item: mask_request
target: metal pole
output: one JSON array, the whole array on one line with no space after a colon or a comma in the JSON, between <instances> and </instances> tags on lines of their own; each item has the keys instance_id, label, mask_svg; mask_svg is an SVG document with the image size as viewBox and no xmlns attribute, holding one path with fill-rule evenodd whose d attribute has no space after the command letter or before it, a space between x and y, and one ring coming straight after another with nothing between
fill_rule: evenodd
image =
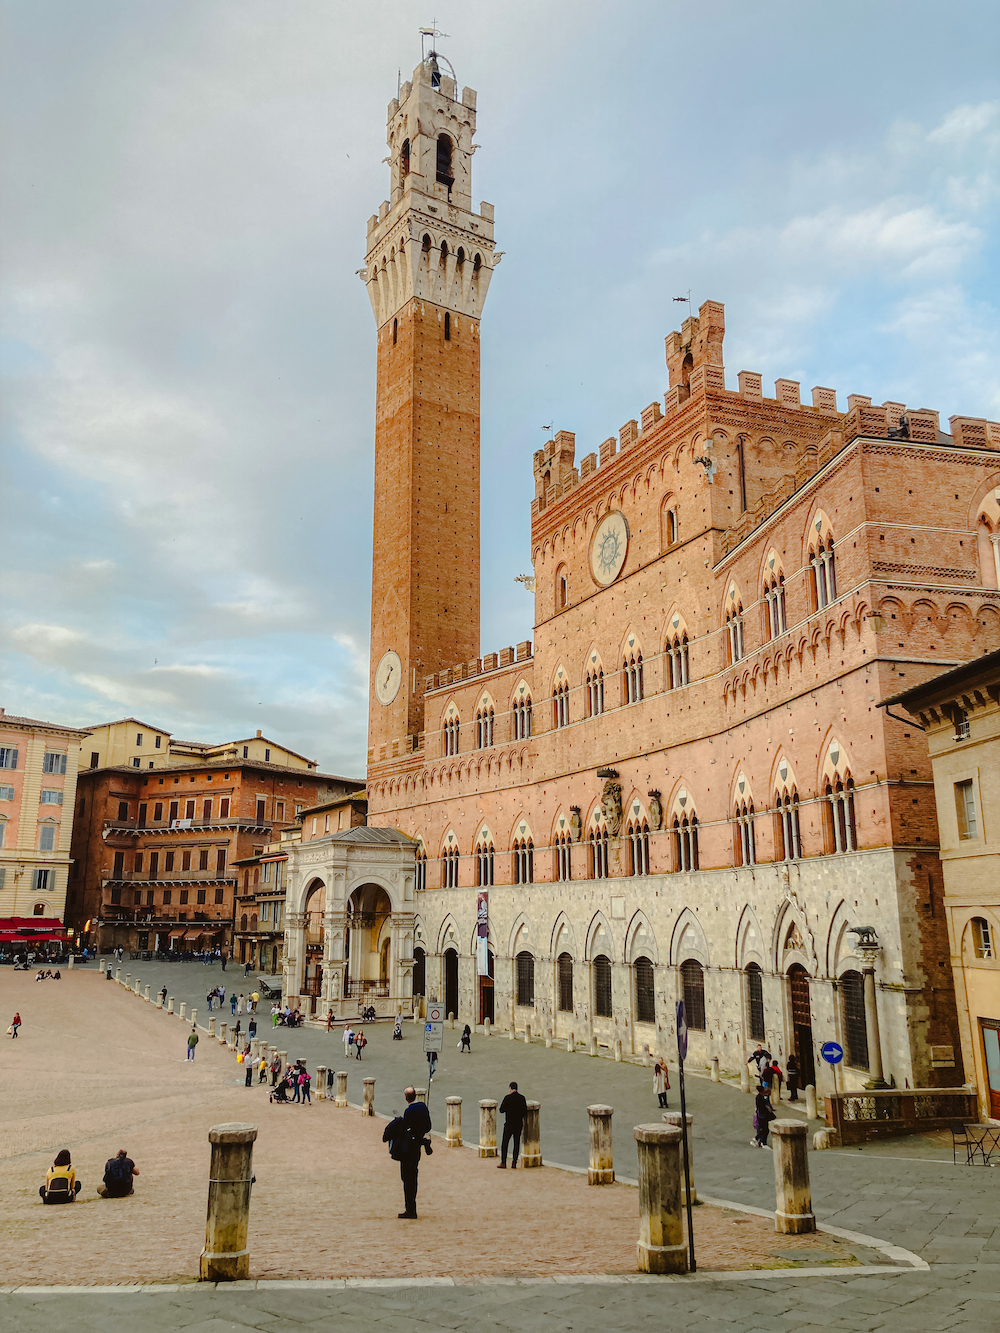
<instances>
[{"instance_id":1,"label":"metal pole","mask_svg":"<svg viewBox=\"0 0 1000 1333\"><path fill-rule=\"evenodd\" d=\"M684 1000L679 1000L676 1006L676 1016L681 1117L682 1142L689 1256L689 1272L696 1272L694 1244L689 1156L684 1071L684 1060L687 1049L687 1027Z\"/></svg>"}]
</instances>

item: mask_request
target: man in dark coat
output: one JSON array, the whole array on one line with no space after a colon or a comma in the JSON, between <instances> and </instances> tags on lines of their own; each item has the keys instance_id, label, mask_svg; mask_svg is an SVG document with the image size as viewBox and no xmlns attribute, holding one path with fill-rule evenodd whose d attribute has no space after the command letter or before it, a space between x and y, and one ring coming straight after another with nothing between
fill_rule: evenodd
<instances>
[{"instance_id":1,"label":"man in dark coat","mask_svg":"<svg viewBox=\"0 0 1000 1333\"><path fill-rule=\"evenodd\" d=\"M512 1140L512 1169L516 1169L520 1150L522 1133L527 1111L526 1099L518 1091L517 1082L510 1082L508 1093L501 1102L499 1109L505 1118L501 1150L501 1160L498 1164L498 1169L505 1169L508 1150Z\"/></svg>"},{"instance_id":2,"label":"man in dark coat","mask_svg":"<svg viewBox=\"0 0 1000 1333\"><path fill-rule=\"evenodd\" d=\"M416 1100L416 1090L411 1086L404 1091L407 1107L402 1117L397 1117L385 1128L382 1141L390 1143L390 1155L399 1162L404 1195L404 1211L397 1216L402 1219L417 1219L416 1200L418 1186L418 1170L422 1147L430 1154L432 1150L426 1138L431 1129L431 1120L426 1103Z\"/></svg>"}]
</instances>

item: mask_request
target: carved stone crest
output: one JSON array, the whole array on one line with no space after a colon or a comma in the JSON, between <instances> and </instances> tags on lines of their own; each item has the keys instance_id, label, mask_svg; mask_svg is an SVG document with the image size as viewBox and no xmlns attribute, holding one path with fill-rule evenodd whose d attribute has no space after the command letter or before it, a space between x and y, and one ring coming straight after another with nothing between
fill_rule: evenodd
<instances>
[{"instance_id":1,"label":"carved stone crest","mask_svg":"<svg viewBox=\"0 0 1000 1333\"><path fill-rule=\"evenodd\" d=\"M572 806L569 823L572 838L574 842L579 842L581 837L582 829L581 812L580 807Z\"/></svg>"},{"instance_id":2,"label":"carved stone crest","mask_svg":"<svg viewBox=\"0 0 1000 1333\"><path fill-rule=\"evenodd\" d=\"M652 790L647 793L649 798L648 809L650 826L653 831L658 831L662 828L663 818L663 813L661 804L659 799L660 793L656 790Z\"/></svg>"},{"instance_id":3,"label":"carved stone crest","mask_svg":"<svg viewBox=\"0 0 1000 1333\"><path fill-rule=\"evenodd\" d=\"M602 807L604 816L610 832L615 837L619 836L622 820L622 796L620 783L614 779L610 778L605 781L602 796Z\"/></svg>"}]
</instances>

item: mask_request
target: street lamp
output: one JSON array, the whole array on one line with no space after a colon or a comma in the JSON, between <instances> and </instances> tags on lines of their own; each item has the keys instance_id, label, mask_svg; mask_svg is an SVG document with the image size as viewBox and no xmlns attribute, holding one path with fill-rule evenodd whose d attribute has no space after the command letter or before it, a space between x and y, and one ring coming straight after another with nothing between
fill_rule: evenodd
<instances>
[{"instance_id":1,"label":"street lamp","mask_svg":"<svg viewBox=\"0 0 1000 1333\"><path fill-rule=\"evenodd\" d=\"M856 947L863 960L862 971L866 1026L867 1031L870 1079L864 1085L868 1090L884 1089L889 1087L883 1076L875 977L875 960L882 947L875 928L871 926L850 927L848 932L857 936Z\"/></svg>"}]
</instances>

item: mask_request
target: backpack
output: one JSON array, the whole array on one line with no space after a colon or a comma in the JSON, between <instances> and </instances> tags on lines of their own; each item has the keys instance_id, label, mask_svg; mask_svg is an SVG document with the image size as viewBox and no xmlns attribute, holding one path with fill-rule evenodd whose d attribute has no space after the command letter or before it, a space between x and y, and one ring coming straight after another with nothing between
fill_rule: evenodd
<instances>
[{"instance_id":1,"label":"backpack","mask_svg":"<svg viewBox=\"0 0 1000 1333\"><path fill-rule=\"evenodd\" d=\"M106 1185L123 1185L131 1179L131 1172L125 1158L116 1157L107 1163L104 1178Z\"/></svg>"},{"instance_id":2,"label":"backpack","mask_svg":"<svg viewBox=\"0 0 1000 1333\"><path fill-rule=\"evenodd\" d=\"M409 1132L405 1125L402 1117L398 1117L386 1128L384 1136L389 1145L389 1153L392 1160L401 1161L409 1155L411 1149L410 1136Z\"/></svg>"}]
</instances>

